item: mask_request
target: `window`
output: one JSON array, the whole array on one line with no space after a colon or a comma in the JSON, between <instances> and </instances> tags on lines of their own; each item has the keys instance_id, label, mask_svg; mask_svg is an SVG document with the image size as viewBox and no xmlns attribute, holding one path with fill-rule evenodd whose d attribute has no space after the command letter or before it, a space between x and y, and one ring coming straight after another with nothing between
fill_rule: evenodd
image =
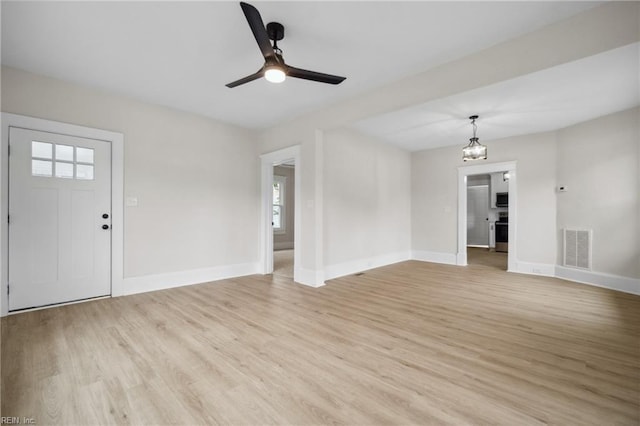
<instances>
[{"instance_id":1,"label":"window","mask_svg":"<svg viewBox=\"0 0 640 426\"><path fill-rule=\"evenodd\" d=\"M35 176L51 177L53 173L53 144L41 142L32 141L32 175Z\"/></svg>"},{"instance_id":2,"label":"window","mask_svg":"<svg viewBox=\"0 0 640 426\"><path fill-rule=\"evenodd\" d=\"M286 177L274 175L273 180L273 230L277 233L285 233L285 205Z\"/></svg>"},{"instance_id":3,"label":"window","mask_svg":"<svg viewBox=\"0 0 640 426\"><path fill-rule=\"evenodd\" d=\"M51 177L84 180L94 180L94 150L90 148L77 147L69 145L55 144L44 142L32 141L32 157L31 161L32 175L40 177Z\"/></svg>"}]
</instances>

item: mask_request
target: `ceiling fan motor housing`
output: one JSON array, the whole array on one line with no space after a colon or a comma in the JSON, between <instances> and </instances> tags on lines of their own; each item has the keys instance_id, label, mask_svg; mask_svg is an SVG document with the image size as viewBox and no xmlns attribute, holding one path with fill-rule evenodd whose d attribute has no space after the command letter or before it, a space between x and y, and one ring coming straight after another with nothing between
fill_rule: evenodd
<instances>
[{"instance_id":1,"label":"ceiling fan motor housing","mask_svg":"<svg viewBox=\"0 0 640 426\"><path fill-rule=\"evenodd\" d=\"M269 39L276 41L281 41L284 37L284 27L282 24L275 22L271 22L267 24L266 28Z\"/></svg>"}]
</instances>

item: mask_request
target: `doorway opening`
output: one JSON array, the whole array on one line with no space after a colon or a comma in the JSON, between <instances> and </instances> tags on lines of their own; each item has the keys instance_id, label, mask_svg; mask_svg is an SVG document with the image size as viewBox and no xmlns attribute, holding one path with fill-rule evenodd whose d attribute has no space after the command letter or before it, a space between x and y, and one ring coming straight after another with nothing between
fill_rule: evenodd
<instances>
[{"instance_id":1,"label":"doorway opening","mask_svg":"<svg viewBox=\"0 0 640 426\"><path fill-rule=\"evenodd\" d=\"M273 230L273 275L290 279L294 279L295 225L295 161L291 160L273 167L273 218L272 222Z\"/></svg>"},{"instance_id":2,"label":"doorway opening","mask_svg":"<svg viewBox=\"0 0 640 426\"><path fill-rule=\"evenodd\" d=\"M497 163L459 167L458 216L458 242L457 265L476 265L501 270L516 271L516 237L517 215L516 206L517 194L515 162Z\"/></svg>"},{"instance_id":3,"label":"doorway opening","mask_svg":"<svg viewBox=\"0 0 640 426\"><path fill-rule=\"evenodd\" d=\"M503 172L495 172L493 173L467 176L467 261L469 265L480 266L507 271L508 244L508 207L501 203L504 194L508 194L508 184ZM501 194L499 201L497 194Z\"/></svg>"},{"instance_id":4,"label":"doorway opening","mask_svg":"<svg viewBox=\"0 0 640 426\"><path fill-rule=\"evenodd\" d=\"M300 245L300 177L301 173L300 162L300 146L294 146L289 148L262 155L262 214L261 273L266 274L272 274L276 277L299 281L301 243Z\"/></svg>"}]
</instances>

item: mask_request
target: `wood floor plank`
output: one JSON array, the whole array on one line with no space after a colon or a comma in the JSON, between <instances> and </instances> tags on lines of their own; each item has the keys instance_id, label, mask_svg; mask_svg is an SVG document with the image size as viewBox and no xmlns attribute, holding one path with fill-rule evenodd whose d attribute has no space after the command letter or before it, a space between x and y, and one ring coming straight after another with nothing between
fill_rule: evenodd
<instances>
[{"instance_id":1,"label":"wood floor plank","mask_svg":"<svg viewBox=\"0 0 640 426\"><path fill-rule=\"evenodd\" d=\"M462 267L409 261L330 281L325 287L315 289L295 284L283 276L252 276L18 314L2 319L2 416L31 416L40 424L118 424L306 424L593 424L640 425L640 297L550 278L512 274L500 270L493 261Z\"/></svg>"}]
</instances>

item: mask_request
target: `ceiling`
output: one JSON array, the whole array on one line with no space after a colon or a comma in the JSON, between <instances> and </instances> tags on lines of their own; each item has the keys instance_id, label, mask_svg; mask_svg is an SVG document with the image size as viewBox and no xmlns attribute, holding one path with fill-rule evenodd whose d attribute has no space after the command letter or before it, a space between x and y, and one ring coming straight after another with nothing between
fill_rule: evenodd
<instances>
[{"instance_id":1,"label":"ceiling","mask_svg":"<svg viewBox=\"0 0 640 426\"><path fill-rule=\"evenodd\" d=\"M640 42L495 84L363 120L355 123L354 128L410 151L415 151L453 145L464 145L472 135L472 128L468 116L479 115L477 136L482 141L554 130L640 105Z\"/></svg>"},{"instance_id":2,"label":"ceiling","mask_svg":"<svg viewBox=\"0 0 640 426\"><path fill-rule=\"evenodd\" d=\"M2 64L36 73L107 90L145 101L196 113L249 128L266 128L366 92L575 15L598 4L590 2L255 2L265 22L277 21L285 25L285 38L279 44L289 65L344 76L348 79L338 86L293 79L277 85L260 80L232 89L224 84L257 71L264 61L237 2L12 2L2 1ZM567 78L571 66L583 69L586 63L544 71L544 76L532 75L358 123L358 128L410 149L420 149L419 141L427 138L437 145L468 137L469 124L451 120L472 113L480 112L479 135L505 135L504 128L530 129L531 121L544 115L545 126L554 126L549 103L530 87L550 87L554 78ZM552 93L560 108L567 108L563 102L570 98L580 99L580 87L595 96L599 94L593 86L594 76L590 75L564 94ZM596 67L607 72L606 63L610 58L593 58ZM570 119L579 119L596 111L592 109ZM516 120L499 119L500 114L515 116ZM624 62L628 51L613 58Z\"/></svg>"}]
</instances>

